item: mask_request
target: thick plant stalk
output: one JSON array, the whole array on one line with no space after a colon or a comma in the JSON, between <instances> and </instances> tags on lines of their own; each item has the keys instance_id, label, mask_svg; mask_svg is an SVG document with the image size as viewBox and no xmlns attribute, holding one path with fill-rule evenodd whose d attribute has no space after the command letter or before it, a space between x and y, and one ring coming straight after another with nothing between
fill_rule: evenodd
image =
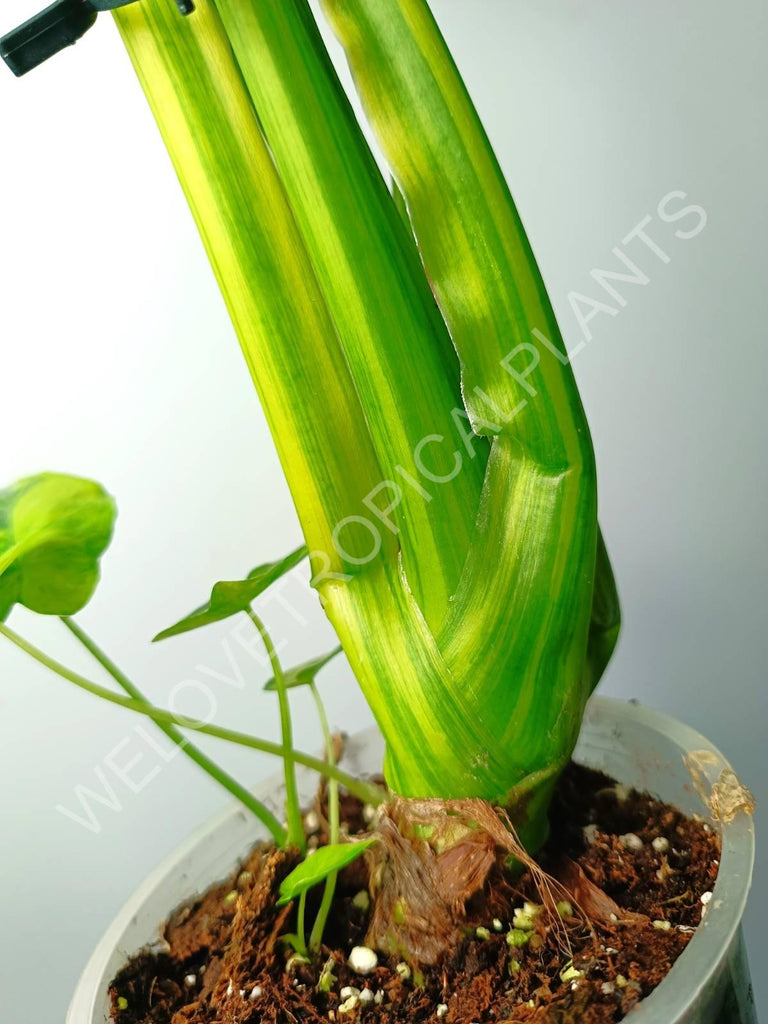
<instances>
[{"instance_id":1,"label":"thick plant stalk","mask_svg":"<svg viewBox=\"0 0 768 1024\"><path fill-rule=\"evenodd\" d=\"M460 442L452 412L462 408L456 354L390 194L335 73L305 0L216 0L218 8L342 342L384 476L372 506L382 509L384 528L397 532L409 585L431 629L436 630L445 618L473 533L488 445L456 474L454 451ZM445 478L437 487L419 471L422 463L428 464L430 475ZM408 484L401 471L420 481L421 489ZM442 438L423 446L423 438Z\"/></svg>"},{"instance_id":2,"label":"thick plant stalk","mask_svg":"<svg viewBox=\"0 0 768 1024\"><path fill-rule=\"evenodd\" d=\"M323 552L331 564L316 564L316 570L355 571L354 563L341 557L333 543L334 526L360 509L360 485L373 488L382 477L356 393L331 319L215 6L208 0L197 3L195 13L184 20L167 0L144 0L115 12L116 21L148 98L195 217L261 399L283 465L290 467L288 478L311 552ZM345 549L355 556L367 537L345 535ZM358 471L353 479L346 470L352 458Z\"/></svg>"},{"instance_id":3,"label":"thick plant stalk","mask_svg":"<svg viewBox=\"0 0 768 1024\"><path fill-rule=\"evenodd\" d=\"M322 0L345 49L361 98L397 180L396 195L404 200L429 280L448 324L462 364L462 393L477 435L513 437L542 468L593 471L593 457L587 425L557 322L540 271L503 175L475 109L425 0ZM615 646L621 617L610 563L601 540L596 559L596 608L591 625L586 680L595 686ZM459 602L453 604L454 619L463 613Z\"/></svg>"},{"instance_id":4,"label":"thick plant stalk","mask_svg":"<svg viewBox=\"0 0 768 1024\"><path fill-rule=\"evenodd\" d=\"M486 745L482 722L468 719L456 686L445 685L448 673L400 566L397 539L384 529L371 545L371 533L360 522L363 498L384 479L369 438L367 424L333 324L219 18L211 0L201 0L193 17L182 19L162 0L148 0L116 11L116 19L188 197L260 395L313 558L316 585L389 744L395 762L411 765L408 788L436 796L445 787L454 792L504 791L502 762L490 783L474 765ZM447 756L457 743L470 753L466 761ZM340 525L345 527L343 547L339 542Z\"/></svg>"},{"instance_id":5,"label":"thick plant stalk","mask_svg":"<svg viewBox=\"0 0 768 1024\"><path fill-rule=\"evenodd\" d=\"M574 744L585 701L612 647L612 576L597 537L595 462L584 415L538 270L500 171L430 13L421 0L329 0L328 7L348 52L361 92L404 194L426 271L460 359L450 350L412 244L363 144L304 0L200 0L195 15L180 20L164 0L144 0L117 13L119 25L195 214L269 421L312 555L316 587L387 741L387 780L403 796L481 798L511 805L523 841L540 842L549 790ZM428 491L413 474L421 469L410 445L443 443L453 428L450 471L435 472ZM591 616L597 555L604 574L598 615ZM394 501L394 478L408 482ZM464 408L452 408L460 382Z\"/></svg>"},{"instance_id":6,"label":"thick plant stalk","mask_svg":"<svg viewBox=\"0 0 768 1024\"><path fill-rule=\"evenodd\" d=\"M474 239L486 228L493 231L495 206L516 215L503 180L497 175L501 182L501 201L489 201L484 222L477 217L482 200L467 211L464 192L452 206L446 199L436 210L433 202L424 215L431 227L439 223L445 235L434 247L445 258L450 253L450 265L441 278L438 267L437 285L447 276L455 290L461 291L466 310L465 323L456 324L456 317L448 317L460 355L464 358L468 344L461 345L472 328L474 335L471 339L475 360L481 364L477 372L490 393L475 385L474 390L469 389L465 371L464 396L477 433L494 437L495 472L489 473L487 487L494 486L498 492L494 500L499 510L518 504L519 515L503 517L518 533L517 537L504 537L497 531L478 532L474 548L475 573L466 573L441 635L445 645L438 643L444 653L451 652L451 644L461 641L465 660L454 674L457 678L475 681L481 701L491 695L488 678L497 678L503 687L512 673L523 674L528 666L509 664L509 649L515 647L522 658L529 658L525 637L519 634L530 630L530 621L546 619L545 601L551 596L524 579L518 586L514 601L502 600L510 591L512 579L520 580L520 562L512 558L497 560L492 552L501 539L508 551L515 543L522 548L518 530L527 520L533 524L535 537L525 534L527 565L540 566L542 548L553 559L562 558L563 573L555 582L555 594L562 595L564 621L571 616L574 608L583 608L589 603L584 591L591 586L591 579L584 579L578 550L572 559L562 557L569 549L565 532L561 530L555 544L552 538L553 528L546 525L544 507L550 516L572 526L577 545L583 541L583 522L594 516L594 488L590 479L573 481L569 487L562 485L562 502L576 504L563 515L561 505L551 503L553 488L546 479L538 485L539 501L531 500L530 473L518 473L520 460L517 456L521 439L524 447L530 449L534 438L547 429L551 430L547 455L531 459L546 475L557 476L564 466L574 475L578 473L582 459L586 461L590 474L592 454L588 433L570 370L554 357L541 382L521 380L516 387L510 380L509 348L493 344L494 337L505 346L511 341L499 330L490 333L484 312L491 323L497 307L500 324L505 323L527 303L533 316L541 315L541 320L558 339L557 326L518 219L511 228L515 236L502 269L510 273L521 272L524 295L521 300L514 292L514 286L502 281L495 289L493 277L486 288L485 274L492 268L498 278L499 253L493 250L481 266L474 258ZM301 224L326 294L365 293L353 274L339 273L339 257L355 252L355 245L340 245L340 237L352 237L360 250L368 238L377 242L374 232L364 230L362 244L359 240L362 218L355 207L361 197L375 213L379 194L375 188L366 190L363 186L378 179L378 174L370 174L370 153L360 153L362 139L345 100L337 100L339 87L324 51L320 49L316 30L304 0L264 0L260 3L219 0L219 5L247 84ZM441 122L430 108L424 120L430 122L410 126L404 149L424 162L425 176L443 197L445 182L439 179L443 169L448 174L456 171L438 144L431 152L429 145L433 138L445 138L451 112ZM485 630L485 623L499 621L490 608L501 598L509 616L523 621L523 629L502 650L501 664L495 666L490 655L498 649L494 631ZM386 54L391 67L408 68L409 83L413 86L416 106L424 93L425 83L414 82L410 72L411 52L402 48L403 39L398 39ZM468 258L454 260L453 248L456 244L456 224L449 219L451 212L461 219L467 236L465 220L470 220L474 234L467 244ZM551 405L541 404L528 414L526 398L538 383L548 400L566 406L560 419L551 415ZM579 621L574 625L577 638L572 655L574 670L565 681L567 685L583 670L583 650L579 649ZM484 599L490 614L475 615L480 627L475 631L467 628L468 614L475 611ZM518 408L518 418L506 432L495 425L494 421ZM409 567L423 557L421 551L410 561L408 539L404 537L404 567L410 581ZM470 468L458 477L464 479L486 464L484 458L466 461ZM365 69L374 76L379 76L379 69L369 50L364 57ZM391 775L391 781L401 789L408 786L410 767L404 775ZM365 16L356 5L351 15L357 29L365 21ZM489 577L497 566L503 570L496 586L487 586ZM568 583L562 580L567 573L572 584L578 588L572 597L562 593ZM478 139L471 138L464 150L452 149L466 158L469 144L478 149ZM561 656L554 648L560 638L556 633L550 643L551 657ZM379 6L384 21L389 23L391 7ZM379 376L378 387L387 390L387 375ZM587 561L593 558L588 549L594 541L587 530ZM375 414L369 417L370 423L382 422L375 406ZM592 502L592 510L578 506L579 500ZM430 380L428 363L419 379ZM441 411L433 395L431 414ZM329 250L328 237L329 229L336 245ZM380 344L371 354L390 350ZM475 442L484 456L483 438ZM351 181L354 187L343 189L339 184ZM391 345L391 352L398 352L396 338ZM473 285L477 294L464 295ZM532 591L535 603L531 605L527 594ZM491 408L476 408L485 400ZM370 410L372 405L365 394L365 406ZM534 568L534 584L538 581L538 568ZM413 374L407 373L406 391ZM423 352L429 348L417 350L423 364ZM449 311L453 312L456 302L449 302ZM549 666L545 664L541 673L546 676ZM387 424L391 425L393 418L390 409ZM334 310L343 309L338 302L333 305ZM472 506L476 516L479 500ZM390 202L387 211L391 221L392 213ZM533 420L532 426L527 428L526 419ZM484 134L481 138L490 154ZM486 649L478 642L481 638L487 645ZM525 720L522 713L515 724ZM526 616L526 600L530 606ZM365 353L371 359L370 350Z\"/></svg>"},{"instance_id":7,"label":"thick plant stalk","mask_svg":"<svg viewBox=\"0 0 768 1024\"><path fill-rule=\"evenodd\" d=\"M587 425L553 311L519 216L475 110L425 1L417 0L323 0L348 56L362 100L403 194L427 274L449 326L462 364L462 391L475 433L493 438L477 538L438 642L452 671L493 699L494 685L500 699L512 680L527 678L500 742L510 742L514 735L545 737L558 730L560 747L566 757L575 741L584 701L610 656L618 627L618 609L610 566L602 543L596 548L596 493L593 455ZM596 561L600 571L595 616L590 616ZM495 558L498 550L519 551L519 557ZM588 640L592 642L588 669L583 668Z\"/></svg>"}]
</instances>

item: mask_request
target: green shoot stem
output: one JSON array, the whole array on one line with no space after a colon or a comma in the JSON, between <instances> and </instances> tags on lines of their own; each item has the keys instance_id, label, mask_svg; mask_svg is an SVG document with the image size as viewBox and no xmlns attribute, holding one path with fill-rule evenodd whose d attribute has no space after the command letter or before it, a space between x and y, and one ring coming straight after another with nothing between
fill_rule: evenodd
<instances>
[{"instance_id":1,"label":"green shoot stem","mask_svg":"<svg viewBox=\"0 0 768 1024\"><path fill-rule=\"evenodd\" d=\"M289 752L293 750L293 736L288 691L282 667L270 635L263 622L251 607L246 612L259 633L266 650L274 677L279 704L282 740L283 745ZM295 763L290 753L284 759L284 769L288 834L288 845L296 847L305 853L306 843L296 778Z\"/></svg>"},{"instance_id":2,"label":"green shoot stem","mask_svg":"<svg viewBox=\"0 0 768 1024\"><path fill-rule=\"evenodd\" d=\"M311 682L310 688L317 707L326 750L326 756L328 763L335 766L335 760L334 745L323 703L315 683ZM332 778L329 782L329 838L332 845L339 842L339 790L338 783Z\"/></svg>"},{"instance_id":3,"label":"green shoot stem","mask_svg":"<svg viewBox=\"0 0 768 1024\"><path fill-rule=\"evenodd\" d=\"M335 892L337 873L333 872L326 880L322 900L310 935L309 949L315 955L321 948L323 934ZM330 779L328 786L329 843L336 844L339 840L339 789L337 781ZM335 765L335 759L333 741L323 703L315 682L311 681L310 689L316 705L326 748L326 758L329 764Z\"/></svg>"},{"instance_id":4,"label":"green shoot stem","mask_svg":"<svg viewBox=\"0 0 768 1024\"><path fill-rule=\"evenodd\" d=\"M158 728L194 762L245 806L262 822L272 835L277 846L284 847L287 843L287 832L269 809L231 776L198 748L173 725L157 722ZM129 696L147 706L151 706L146 697L82 628L70 617L61 617L61 621L72 634Z\"/></svg>"},{"instance_id":5,"label":"green shoot stem","mask_svg":"<svg viewBox=\"0 0 768 1024\"><path fill-rule=\"evenodd\" d=\"M126 696L119 695L87 679L51 658L4 624L0 622L0 634L45 667L85 691L108 702L151 719L159 724L169 724L191 730L281 758L290 755L296 763L304 766L327 778L335 779L351 793L367 803L378 806L385 800L386 794L380 787L356 777L321 759L296 750L289 750L282 745L223 727L196 721Z\"/></svg>"},{"instance_id":6,"label":"green shoot stem","mask_svg":"<svg viewBox=\"0 0 768 1024\"><path fill-rule=\"evenodd\" d=\"M306 890L300 895L297 914L297 950L303 957L307 955L305 918L306 914L307 891Z\"/></svg>"}]
</instances>

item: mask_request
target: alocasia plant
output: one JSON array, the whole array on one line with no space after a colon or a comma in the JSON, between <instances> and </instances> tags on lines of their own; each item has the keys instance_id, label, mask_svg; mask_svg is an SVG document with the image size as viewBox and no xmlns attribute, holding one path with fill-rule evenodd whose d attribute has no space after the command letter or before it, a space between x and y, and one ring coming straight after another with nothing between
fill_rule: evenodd
<instances>
[{"instance_id":1,"label":"alocasia plant","mask_svg":"<svg viewBox=\"0 0 768 1024\"><path fill-rule=\"evenodd\" d=\"M387 741L386 780L405 796L480 797L506 804L530 847L543 838L549 793L573 747L585 702L609 658L618 631L618 607L609 564L597 528L595 465L588 429L563 343L522 223L470 100L424 0L329 2L325 6L345 48L364 103L400 188L388 192L304 0L202 0L193 18L181 19L164 0L144 0L118 11L116 19L195 214L270 424L310 550L315 586Z\"/></svg>"},{"instance_id":2,"label":"alocasia plant","mask_svg":"<svg viewBox=\"0 0 768 1024\"><path fill-rule=\"evenodd\" d=\"M592 444L568 356L526 233L495 156L426 0L325 0L324 6L347 54L361 99L396 182L388 189L333 67L306 0L197 0L194 14L183 19L167 0L139 0L114 15L198 224L265 412L297 509L307 547L242 581L215 585L210 602L159 635L171 636L245 610L267 643L281 706L290 842L301 845L287 698L289 682L250 603L271 579L309 552L313 584L387 741L386 780L392 791L439 815L440 802L473 799L504 805L527 848L536 849L546 835L548 803L555 781L573 750L586 702L610 658L619 630L619 608L611 569L598 527L596 474ZM0 572L5 603L13 597L22 565L7 555ZM399 802L395 826L408 833L407 804ZM453 839L466 843L473 815Z\"/></svg>"}]
</instances>

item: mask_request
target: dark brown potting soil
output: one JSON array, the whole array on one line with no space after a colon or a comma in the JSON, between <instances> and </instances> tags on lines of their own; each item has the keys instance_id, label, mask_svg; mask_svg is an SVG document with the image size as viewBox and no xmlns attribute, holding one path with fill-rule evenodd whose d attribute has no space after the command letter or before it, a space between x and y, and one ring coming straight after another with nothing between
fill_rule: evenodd
<instances>
[{"instance_id":1,"label":"dark brown potting soil","mask_svg":"<svg viewBox=\"0 0 768 1024\"><path fill-rule=\"evenodd\" d=\"M522 876L500 866L466 907L464 938L435 966L409 970L395 957L379 956L379 966L366 976L354 972L347 963L351 948L364 943L369 913L365 906L367 867L361 858L341 874L321 956L315 964L288 964L293 950L280 937L295 930L295 907L276 908L278 884L294 865L285 854L268 847L256 848L237 874L176 913L163 929L168 952L138 956L117 976L110 991L115 1024L295 1024L299 1022L398 1024L432 1021L444 1024L603 1024L619 1020L664 979L699 924L718 872L719 840L713 829L644 794L628 791L600 774L572 765L562 777L552 808L552 837L537 859L543 868L569 890L574 913L561 904L561 918L539 911L534 929L508 940L514 913L524 902L543 903L531 873ZM366 830L361 805L345 797L342 811L350 836ZM323 967L334 975L329 991L319 991L318 980ZM319 891L311 893L306 917L311 927Z\"/></svg>"}]
</instances>

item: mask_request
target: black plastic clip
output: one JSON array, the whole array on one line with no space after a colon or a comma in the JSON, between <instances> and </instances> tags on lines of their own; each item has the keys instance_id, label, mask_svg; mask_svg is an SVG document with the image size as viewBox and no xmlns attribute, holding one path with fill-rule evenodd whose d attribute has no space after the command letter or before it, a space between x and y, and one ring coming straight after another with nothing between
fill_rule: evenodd
<instances>
[{"instance_id":1,"label":"black plastic clip","mask_svg":"<svg viewBox=\"0 0 768 1024\"><path fill-rule=\"evenodd\" d=\"M95 23L98 13L113 10L131 3L136 0L57 0L52 5L0 39L0 56L18 78L36 67L66 47L75 43ZM188 15L194 11L194 0L174 0L181 14Z\"/></svg>"}]
</instances>

